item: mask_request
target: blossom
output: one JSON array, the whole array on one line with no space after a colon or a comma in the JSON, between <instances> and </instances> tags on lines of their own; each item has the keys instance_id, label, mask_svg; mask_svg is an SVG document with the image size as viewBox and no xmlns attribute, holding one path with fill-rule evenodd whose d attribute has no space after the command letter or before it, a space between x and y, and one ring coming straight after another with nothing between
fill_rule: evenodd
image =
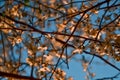
<instances>
[{"instance_id":1,"label":"blossom","mask_svg":"<svg viewBox=\"0 0 120 80\"><path fill-rule=\"evenodd\" d=\"M44 68L40 68L38 72L49 72L51 70L47 67L42 67Z\"/></svg>"},{"instance_id":2,"label":"blossom","mask_svg":"<svg viewBox=\"0 0 120 80\"><path fill-rule=\"evenodd\" d=\"M75 49L72 53L72 54L79 53L81 54L82 53L82 49Z\"/></svg>"},{"instance_id":3,"label":"blossom","mask_svg":"<svg viewBox=\"0 0 120 80\"><path fill-rule=\"evenodd\" d=\"M41 46L40 45L37 49L42 52L46 50L47 50L47 49L46 45L45 47Z\"/></svg>"}]
</instances>

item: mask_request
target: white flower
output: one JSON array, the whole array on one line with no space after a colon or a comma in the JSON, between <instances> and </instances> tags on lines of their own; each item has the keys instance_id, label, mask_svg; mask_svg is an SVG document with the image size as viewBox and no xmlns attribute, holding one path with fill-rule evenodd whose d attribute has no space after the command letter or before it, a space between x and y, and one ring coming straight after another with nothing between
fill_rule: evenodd
<instances>
[{"instance_id":1,"label":"white flower","mask_svg":"<svg viewBox=\"0 0 120 80\"><path fill-rule=\"evenodd\" d=\"M33 55L33 52L29 49L28 48L28 53L30 56Z\"/></svg>"},{"instance_id":2,"label":"white flower","mask_svg":"<svg viewBox=\"0 0 120 80\"><path fill-rule=\"evenodd\" d=\"M31 67L33 64L30 59L31 58L26 58L26 61Z\"/></svg>"},{"instance_id":3,"label":"white flower","mask_svg":"<svg viewBox=\"0 0 120 80\"><path fill-rule=\"evenodd\" d=\"M56 0L50 0L48 1L52 4L56 2Z\"/></svg>"},{"instance_id":4,"label":"white flower","mask_svg":"<svg viewBox=\"0 0 120 80\"><path fill-rule=\"evenodd\" d=\"M66 0L62 0L63 4L68 4L68 1Z\"/></svg>"},{"instance_id":5,"label":"white flower","mask_svg":"<svg viewBox=\"0 0 120 80\"><path fill-rule=\"evenodd\" d=\"M19 37L16 41L16 43L21 43L22 41L21 37L20 39Z\"/></svg>"},{"instance_id":6,"label":"white flower","mask_svg":"<svg viewBox=\"0 0 120 80\"><path fill-rule=\"evenodd\" d=\"M59 32L63 31L66 26L65 24L57 24L58 29L58 33Z\"/></svg>"},{"instance_id":7,"label":"white flower","mask_svg":"<svg viewBox=\"0 0 120 80\"><path fill-rule=\"evenodd\" d=\"M89 64L88 62L83 62L82 65L84 69L82 70L85 72L86 72Z\"/></svg>"},{"instance_id":8,"label":"white flower","mask_svg":"<svg viewBox=\"0 0 120 80\"><path fill-rule=\"evenodd\" d=\"M49 55L44 55L44 56L46 59L46 61L51 61L53 58L53 56Z\"/></svg>"},{"instance_id":9,"label":"white flower","mask_svg":"<svg viewBox=\"0 0 120 80\"><path fill-rule=\"evenodd\" d=\"M37 72L47 72L45 71L49 72L51 70L47 67L44 67L38 70L40 71Z\"/></svg>"},{"instance_id":10,"label":"white flower","mask_svg":"<svg viewBox=\"0 0 120 80\"><path fill-rule=\"evenodd\" d=\"M76 53L80 53L81 54L82 53L82 49L76 49L71 53L75 54Z\"/></svg>"},{"instance_id":11,"label":"white flower","mask_svg":"<svg viewBox=\"0 0 120 80\"><path fill-rule=\"evenodd\" d=\"M39 50L42 52L48 49L46 48L48 47L39 46L38 49Z\"/></svg>"}]
</instances>

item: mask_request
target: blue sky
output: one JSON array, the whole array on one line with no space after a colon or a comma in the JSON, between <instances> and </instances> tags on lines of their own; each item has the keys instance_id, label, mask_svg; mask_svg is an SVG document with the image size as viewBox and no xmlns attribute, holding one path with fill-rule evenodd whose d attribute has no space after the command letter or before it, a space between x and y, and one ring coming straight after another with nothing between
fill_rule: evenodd
<instances>
[{"instance_id":1,"label":"blue sky","mask_svg":"<svg viewBox=\"0 0 120 80\"><path fill-rule=\"evenodd\" d=\"M118 72L117 70L105 63L101 60L99 58L95 57L93 60L93 61L89 66L91 72L95 73L96 76L95 77L93 80L98 79L96 78L109 77L116 75ZM81 63L83 63L79 60L80 61L75 61L77 60L73 58L70 62L69 64L69 68L68 70L65 66L63 69L67 72L67 76L70 76L74 78L74 80L85 80L86 73L83 71L83 68ZM46 24L45 26L47 26L47 27L45 27L46 32L47 31L51 31L49 32L56 31L56 29L55 22L53 21L51 21L51 26L48 27L48 26L47 25L47 21L46 20ZM90 55L84 54L84 53L80 55L79 54L75 56L75 58L80 59L82 59L82 56L85 56L85 59L90 60L92 59L92 56ZM113 62L118 68L120 65L120 63L118 62L117 62L111 58L110 60L112 64ZM23 60L22 60L24 63L26 56L27 58L27 51L25 50L23 51L24 55L22 55L23 59L22 57ZM96 15L91 18L94 20L95 20L97 16L101 16L102 15L102 11L98 14L100 15ZM29 67L25 68L29 71L27 71L28 73L26 74L30 75L30 69ZM35 33L34 32L34 37L39 36L41 36ZM77 3L74 5L79 7L80 5L81 4ZM117 33L119 34L120 32L118 29ZM114 80L119 80L120 78L120 77L116 79ZM106 55L104 58L108 59L107 58ZM68 50L69 52L71 51L69 50ZM80 0L75 0L78 1ZM28 10L27 8L26 10ZM17 55L16 57L18 57Z\"/></svg>"},{"instance_id":2,"label":"blue sky","mask_svg":"<svg viewBox=\"0 0 120 80\"><path fill-rule=\"evenodd\" d=\"M105 63L101 60L100 59L95 57L93 60L93 62L88 66L91 67L90 71L94 73L95 73L96 76L92 79L94 80L100 78L106 77L110 77L115 75L119 72L117 70ZM63 68L67 73L67 76L71 76L75 79L73 80L85 80L86 73L83 71L83 67L82 66L81 61L77 61L73 59L72 59L69 64L69 69L65 68L67 67ZM55 22L53 21L51 21L51 24L48 28L47 25L47 20L46 23L46 29L44 30L52 32L50 31L56 31L56 29ZM91 55L83 54L81 55L76 55L77 60L78 59L81 59L83 55L84 55L86 59L91 60L92 58L92 56ZM103 13L102 9L98 14L99 15L94 15L91 17L93 21L93 23L95 23L96 17L101 16ZM116 60L111 59L110 61L119 67L120 65L120 63L115 61ZM80 5L81 4L78 3L74 4L74 5L79 7ZM118 78L114 80L119 80L120 78ZM104 58L106 58L105 56ZM119 34L119 31L118 32Z\"/></svg>"},{"instance_id":3,"label":"blue sky","mask_svg":"<svg viewBox=\"0 0 120 80\"><path fill-rule=\"evenodd\" d=\"M100 78L107 77L111 77L117 74L118 74L119 71L118 71L109 65L105 63L101 60L99 58L95 57L93 60L93 62L88 66L92 66L91 70L90 71L95 73L96 76L92 79L94 80ZM80 61L71 60L70 64L69 62L70 69L68 70L66 70L68 74L69 75L73 76L74 80L85 80L85 74L87 74L83 71L83 67L80 65L82 65ZM103 11L101 11L100 10L99 15L93 15L92 19L95 24L96 17L101 16L103 13ZM115 64L119 69L120 63L116 61L112 58L110 59L111 63ZM86 58L86 59L90 59L88 60L92 59L92 56L91 55L83 54ZM81 58L82 55L77 55L78 58ZM119 80L120 79L120 75L118 78L114 79L115 80ZM120 32L118 29L117 33L119 34ZM106 55L104 58L108 59L107 58ZM119 13L120 11L115 11ZM79 4L78 5L79 7Z\"/></svg>"}]
</instances>

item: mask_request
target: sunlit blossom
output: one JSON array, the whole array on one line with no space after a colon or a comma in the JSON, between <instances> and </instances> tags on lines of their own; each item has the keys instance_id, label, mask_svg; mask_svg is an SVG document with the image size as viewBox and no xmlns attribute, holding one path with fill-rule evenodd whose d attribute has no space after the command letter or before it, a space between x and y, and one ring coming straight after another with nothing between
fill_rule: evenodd
<instances>
[{"instance_id":1,"label":"sunlit blossom","mask_svg":"<svg viewBox=\"0 0 120 80\"><path fill-rule=\"evenodd\" d=\"M42 67L44 68L40 68L38 72L49 72L51 70L47 67Z\"/></svg>"},{"instance_id":2,"label":"sunlit blossom","mask_svg":"<svg viewBox=\"0 0 120 80\"><path fill-rule=\"evenodd\" d=\"M39 50L42 52L48 49L46 48L48 47L39 46L38 49Z\"/></svg>"}]
</instances>

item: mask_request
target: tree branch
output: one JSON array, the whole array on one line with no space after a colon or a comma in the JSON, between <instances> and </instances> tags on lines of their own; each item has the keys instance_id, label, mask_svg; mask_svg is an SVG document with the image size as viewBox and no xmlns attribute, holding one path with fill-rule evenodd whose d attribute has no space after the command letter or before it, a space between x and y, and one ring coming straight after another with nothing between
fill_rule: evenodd
<instances>
[{"instance_id":1,"label":"tree branch","mask_svg":"<svg viewBox=\"0 0 120 80\"><path fill-rule=\"evenodd\" d=\"M5 72L1 72L0 70L0 76L9 77L15 78L18 79L22 79L35 80L42 80L40 79L31 77L25 76L23 76L15 74Z\"/></svg>"},{"instance_id":2,"label":"tree branch","mask_svg":"<svg viewBox=\"0 0 120 80\"><path fill-rule=\"evenodd\" d=\"M108 61L102 57L96 54L93 54L89 52L85 51L82 51L87 54L96 56L97 57L112 67L119 71L120 71L120 68L119 68Z\"/></svg>"}]
</instances>

